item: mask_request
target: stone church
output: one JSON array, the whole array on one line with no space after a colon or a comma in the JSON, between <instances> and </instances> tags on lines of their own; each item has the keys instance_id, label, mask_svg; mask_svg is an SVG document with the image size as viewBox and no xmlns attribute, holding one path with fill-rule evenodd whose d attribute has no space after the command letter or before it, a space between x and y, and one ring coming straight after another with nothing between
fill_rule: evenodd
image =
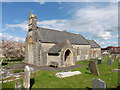
<instances>
[{"instance_id":1,"label":"stone church","mask_svg":"<svg viewBox=\"0 0 120 90\"><path fill-rule=\"evenodd\" d=\"M60 31L47 28L37 27L37 18L35 14L30 13L29 19L28 30L29 28L25 43L26 44L25 49L25 63L34 65L39 66L46 66L55 65L59 67L66 67L70 66L75 65L76 62L82 60L88 60L92 58L97 58L101 56L101 49L99 45L93 40L88 40L86 39L80 34L71 33L66 31Z\"/></svg>"}]
</instances>

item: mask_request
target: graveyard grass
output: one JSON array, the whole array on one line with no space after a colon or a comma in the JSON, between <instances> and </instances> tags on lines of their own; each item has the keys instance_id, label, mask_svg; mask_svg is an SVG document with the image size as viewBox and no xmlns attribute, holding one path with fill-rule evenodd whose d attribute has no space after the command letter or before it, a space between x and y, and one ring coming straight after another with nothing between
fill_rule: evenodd
<instances>
[{"instance_id":1,"label":"graveyard grass","mask_svg":"<svg viewBox=\"0 0 120 90\"><path fill-rule=\"evenodd\" d=\"M107 59L110 59L108 58L102 62L102 64L97 65L100 75L101 76L95 76L90 73L91 72L86 69L87 67L88 69L88 63L90 62L86 61L80 61L76 63L82 65L87 65L84 67L79 67L72 70L70 71L76 71L76 70L81 72L81 74L79 75L69 77L65 78L62 79L55 76L55 73L59 72L57 71L41 71L43 70L37 71L36 70L35 75L31 76L32 80L33 78L35 82L32 87L33 88L92 88L92 78L99 78L104 81L106 82L107 89L108 88L116 88L118 85L118 72L114 72L110 71L113 69L117 69L118 67L118 58L111 64L113 65L107 65ZM15 83L13 80L12 82L8 82L3 84L3 88L14 88ZM21 78L21 83L23 83L23 81Z\"/></svg>"}]
</instances>

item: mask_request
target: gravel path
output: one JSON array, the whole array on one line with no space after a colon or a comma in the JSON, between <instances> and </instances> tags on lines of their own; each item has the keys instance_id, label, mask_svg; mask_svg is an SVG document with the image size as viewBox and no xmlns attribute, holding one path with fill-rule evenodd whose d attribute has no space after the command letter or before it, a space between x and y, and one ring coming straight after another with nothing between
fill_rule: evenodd
<instances>
[{"instance_id":1,"label":"gravel path","mask_svg":"<svg viewBox=\"0 0 120 90\"><path fill-rule=\"evenodd\" d=\"M23 63L16 63L12 66L6 66L7 69L20 70L18 69L23 68L27 65L35 69L35 70L39 70L52 71L67 71L73 69L77 67L82 67L86 65L81 65L75 64L77 65L67 67L63 67L59 68L60 67L56 68L47 66L40 66L30 65Z\"/></svg>"},{"instance_id":2,"label":"gravel path","mask_svg":"<svg viewBox=\"0 0 120 90\"><path fill-rule=\"evenodd\" d=\"M40 70L51 71L67 71L73 69L77 67L82 67L86 65L81 65L75 64L77 65L67 67L63 67L59 68L60 67L56 68L47 66L37 67L39 66L30 65L28 65L36 70Z\"/></svg>"}]
</instances>

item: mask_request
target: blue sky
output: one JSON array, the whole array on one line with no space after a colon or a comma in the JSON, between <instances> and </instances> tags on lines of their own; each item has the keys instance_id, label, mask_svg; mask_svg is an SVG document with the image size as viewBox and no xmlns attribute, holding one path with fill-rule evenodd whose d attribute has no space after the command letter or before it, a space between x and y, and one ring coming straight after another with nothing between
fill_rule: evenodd
<instances>
[{"instance_id":1,"label":"blue sky","mask_svg":"<svg viewBox=\"0 0 120 90\"><path fill-rule=\"evenodd\" d=\"M95 3L91 2L70 2L49 2L41 3L41 4L37 2L3 2L2 5L2 34L0 34L5 40L13 40L19 42L23 42L25 39L27 32L27 28L28 18L30 11L37 15L38 19L38 26L43 27L45 27L60 30L65 30L69 32L78 33L82 34L85 38L89 39L93 39L97 42L103 47L110 46L117 46L118 44L118 32L117 28L118 12L117 8L118 8L117 3L103 2L99 2Z\"/></svg>"}]
</instances>

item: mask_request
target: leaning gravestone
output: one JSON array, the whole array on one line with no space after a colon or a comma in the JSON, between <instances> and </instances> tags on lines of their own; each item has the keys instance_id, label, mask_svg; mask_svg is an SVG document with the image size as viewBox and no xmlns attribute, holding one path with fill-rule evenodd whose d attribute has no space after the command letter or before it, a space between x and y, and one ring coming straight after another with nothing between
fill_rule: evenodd
<instances>
[{"instance_id":1,"label":"leaning gravestone","mask_svg":"<svg viewBox=\"0 0 120 90\"><path fill-rule=\"evenodd\" d=\"M90 71L91 71L91 73L97 76L99 76L100 75L97 67L95 63L96 62L90 61L88 66Z\"/></svg>"},{"instance_id":2,"label":"leaning gravestone","mask_svg":"<svg viewBox=\"0 0 120 90\"><path fill-rule=\"evenodd\" d=\"M24 85L23 83L24 88L25 88L29 89L30 87L30 70L29 66L26 66L24 72Z\"/></svg>"},{"instance_id":3,"label":"leaning gravestone","mask_svg":"<svg viewBox=\"0 0 120 90\"><path fill-rule=\"evenodd\" d=\"M112 60L108 60L108 65L112 65Z\"/></svg>"},{"instance_id":4,"label":"leaning gravestone","mask_svg":"<svg viewBox=\"0 0 120 90\"><path fill-rule=\"evenodd\" d=\"M16 80L15 83L15 90L21 90L21 84L19 80Z\"/></svg>"},{"instance_id":5,"label":"leaning gravestone","mask_svg":"<svg viewBox=\"0 0 120 90\"><path fill-rule=\"evenodd\" d=\"M94 79L93 77L92 82L92 90L100 90L98 89L102 90L106 90L106 82L101 80L102 79Z\"/></svg>"}]
</instances>

